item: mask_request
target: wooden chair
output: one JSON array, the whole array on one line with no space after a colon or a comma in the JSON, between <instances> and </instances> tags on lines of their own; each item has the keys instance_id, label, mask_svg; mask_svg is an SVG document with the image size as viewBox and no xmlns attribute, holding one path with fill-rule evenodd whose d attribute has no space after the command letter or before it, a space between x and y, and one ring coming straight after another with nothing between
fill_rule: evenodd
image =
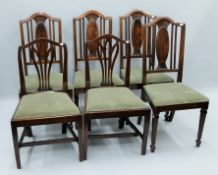
<instances>
[{"instance_id":1,"label":"wooden chair","mask_svg":"<svg viewBox=\"0 0 218 175\"><path fill-rule=\"evenodd\" d=\"M185 31L186 29L185 24L175 22L171 19L167 17L156 18L153 22L144 26L143 31L143 48L144 55L147 55L147 48L151 48L152 53L154 53L154 65L150 67L145 56L143 62L143 81L146 84L146 80L149 74L156 72L165 73L177 73L177 82L160 84L145 85L142 92L144 100L148 101L152 109L153 113L152 126L151 147L151 151L154 152L155 148L157 129L158 123L159 113L167 111L185 110L188 109L200 108L201 112L198 131L196 143L197 146L200 146L203 127L209 103L209 99L200 93L196 91L182 83L183 67L184 58L185 38ZM152 44L148 40L151 30L152 32Z\"/></svg>"},{"instance_id":2,"label":"wooden chair","mask_svg":"<svg viewBox=\"0 0 218 175\"><path fill-rule=\"evenodd\" d=\"M148 14L142 11L138 10L133 10L126 15L120 17L120 38L123 39L131 41L131 59L132 65L130 73L130 88L133 89L142 89L143 85L142 81L143 77L142 72L142 63L140 67L139 64L140 66L140 60L141 62L143 57L142 48L142 29L144 24L147 24L153 21L156 17L156 16ZM169 76L168 74L162 73L155 73L157 72L150 74L147 76L146 83L152 84L163 83L173 82L174 81L173 77ZM125 54L121 57L120 62L120 75L124 80L126 79L125 74L127 70L125 66L126 56ZM149 61L150 66L152 66L153 62L153 57L154 57L152 52L150 52L149 53L150 49L149 47L148 50L146 57ZM173 117L174 113L172 112L167 112L165 116L167 122L168 121L173 121L171 120ZM138 117L138 124L142 123L141 122L141 117ZM126 49L121 46L121 54ZM151 42L151 35L149 35L148 41ZM120 123L120 127L123 127L124 123Z\"/></svg>"},{"instance_id":3,"label":"wooden chair","mask_svg":"<svg viewBox=\"0 0 218 175\"><path fill-rule=\"evenodd\" d=\"M59 18L52 17L45 13L35 13L26 19L22 20L19 21L20 27L21 45L23 46L29 43L38 38L42 37L47 38L53 41L61 43L62 41L62 32L61 19ZM23 63L24 71L24 76L26 83L26 93L29 93L36 92L38 87L37 76L30 75L31 69L31 68L34 64L30 57L30 50L23 50L23 55L24 59L22 63ZM51 74L51 87L52 89L57 91L62 90L61 85L62 87L63 75L63 64L62 51L62 47L56 47L55 50L55 56L54 63L59 71L53 74ZM69 84L67 88L72 89L71 85ZM25 94L20 93L20 97Z\"/></svg>"},{"instance_id":4,"label":"wooden chair","mask_svg":"<svg viewBox=\"0 0 218 175\"><path fill-rule=\"evenodd\" d=\"M80 159L81 161L83 156L82 147L82 116L79 110L70 97L70 91L68 88L67 78L68 80L67 71L67 49L66 44L59 43L49 40L46 38L41 38L32 41L25 45L20 46L18 52L18 59L20 75L21 89L21 94L26 94L22 96L14 114L11 120L11 124L14 146L17 165L17 168L21 169L20 154L19 149L22 147L58 143L63 143L75 141L79 143L79 149ZM23 142L25 136L33 136L28 129L32 126L43 125L55 124L57 123L64 124L69 130L72 133L73 137L69 137L58 139L27 142ZM61 89L63 89L59 92L52 91L51 82L50 82L52 74L54 70L55 51L55 47L63 49L63 79ZM29 51L30 57L32 61L33 68L37 75L37 79L38 85L37 92L31 94L27 94L26 83L25 78L25 69L24 64L25 58L24 54L26 50ZM71 122L76 122L78 125L78 137L74 132L72 127ZM25 127L19 139L18 138L18 127ZM66 133L66 130L61 132Z\"/></svg>"},{"instance_id":5,"label":"wooden chair","mask_svg":"<svg viewBox=\"0 0 218 175\"><path fill-rule=\"evenodd\" d=\"M73 19L74 52L75 69L74 80L74 84L75 100L76 104L79 104L79 94L85 92L85 78L84 61L85 63L84 54L84 45L87 40L93 40L100 36L107 34L112 34L112 19L111 17L107 17L96 11L92 10L86 12L78 17L74 18ZM102 77L101 76L101 71L100 69L92 68L94 69L90 69L90 82L91 87L98 87L100 86ZM90 60L95 67L97 65L94 65L98 59L96 53L96 45L93 45L90 49L89 56L88 54L89 62ZM114 83L117 85L124 85L124 83L115 73L114 78Z\"/></svg>"},{"instance_id":6,"label":"wooden chair","mask_svg":"<svg viewBox=\"0 0 218 175\"><path fill-rule=\"evenodd\" d=\"M86 95L84 117L84 159L88 158L87 157L87 144L88 138L94 138L92 137L103 138L119 137L132 136L139 136L142 140L142 146L141 153L145 155L146 149L147 140L149 125L150 115L150 111L147 105L139 98L127 87L118 87L114 85L113 76L114 65L115 65L117 60L117 56L119 55L121 43L126 46L127 57L129 57L130 51L130 42L122 40L112 35L108 34L100 37L92 41L88 41L85 46L85 56L86 70L85 74L86 80ZM89 120L94 119L104 119L106 118L125 118L128 125L132 128L134 132L128 133L110 134L88 135L88 126ZM90 49L93 45L96 45L96 51L98 60L100 63L102 76L101 87L95 88L91 88L90 75L90 64L88 55L91 52ZM136 116L144 116L144 120L143 133L140 132L136 127L127 117ZM126 85L128 86L130 80L126 80ZM128 65L130 63L130 59L127 62ZM127 74L129 73L127 70Z\"/></svg>"}]
</instances>

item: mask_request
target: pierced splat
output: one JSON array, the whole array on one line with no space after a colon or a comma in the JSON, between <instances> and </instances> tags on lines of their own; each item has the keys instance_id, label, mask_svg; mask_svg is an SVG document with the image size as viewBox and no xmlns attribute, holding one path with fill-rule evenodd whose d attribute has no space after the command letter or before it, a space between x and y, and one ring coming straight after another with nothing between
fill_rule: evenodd
<instances>
[{"instance_id":1,"label":"pierced splat","mask_svg":"<svg viewBox=\"0 0 218 175\"><path fill-rule=\"evenodd\" d=\"M158 67L159 69L166 68L167 68L166 63L168 57L169 51L169 36L167 28L168 28L168 23L162 23L157 27L159 27L156 40L156 51L158 63Z\"/></svg>"},{"instance_id":2,"label":"pierced splat","mask_svg":"<svg viewBox=\"0 0 218 175\"><path fill-rule=\"evenodd\" d=\"M99 36L98 27L96 23L97 16L95 15L90 15L86 18L88 19L87 30L86 29L87 36L87 40L93 40L97 38ZM97 44L92 43L94 44L89 46L90 51L90 55L92 56L96 56L96 54Z\"/></svg>"},{"instance_id":3,"label":"pierced splat","mask_svg":"<svg viewBox=\"0 0 218 175\"><path fill-rule=\"evenodd\" d=\"M141 53L142 37L142 27L141 18L136 18L133 23L132 30L132 43L134 50L133 55L140 55Z\"/></svg>"},{"instance_id":4,"label":"pierced splat","mask_svg":"<svg viewBox=\"0 0 218 175\"><path fill-rule=\"evenodd\" d=\"M48 46L48 40L46 39L40 39L38 40L30 46L31 47L30 51L30 55L36 70L38 77L39 83L39 87L38 89L39 91L44 90L51 90L50 83L50 76L51 68L53 64L55 56L55 49L53 45L53 44L50 43L50 48L46 47L42 47L44 46ZM34 45L35 43L36 47L34 47ZM38 56L35 56L36 55Z\"/></svg>"}]
</instances>

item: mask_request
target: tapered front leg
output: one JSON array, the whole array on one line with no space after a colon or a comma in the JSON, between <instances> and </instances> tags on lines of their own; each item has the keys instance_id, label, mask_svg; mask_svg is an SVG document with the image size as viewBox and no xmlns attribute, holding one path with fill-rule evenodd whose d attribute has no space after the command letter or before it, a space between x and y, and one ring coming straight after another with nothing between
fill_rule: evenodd
<instances>
[{"instance_id":1,"label":"tapered front leg","mask_svg":"<svg viewBox=\"0 0 218 175\"><path fill-rule=\"evenodd\" d=\"M19 148L18 135L17 127L12 124L14 123L11 123L12 133L13 138L14 148L16 160L17 168L20 169L21 169L21 165L20 156Z\"/></svg>"},{"instance_id":2,"label":"tapered front leg","mask_svg":"<svg viewBox=\"0 0 218 175\"><path fill-rule=\"evenodd\" d=\"M141 154L144 155L146 154L147 142L149 129L150 121L150 112L145 116L144 117L144 123L143 136L142 145Z\"/></svg>"},{"instance_id":3,"label":"tapered front leg","mask_svg":"<svg viewBox=\"0 0 218 175\"><path fill-rule=\"evenodd\" d=\"M203 130L206 117L207 111L207 109L201 109L200 113L200 117L199 122L198 131L196 143L196 146L199 147L201 143L201 139Z\"/></svg>"},{"instance_id":4,"label":"tapered front leg","mask_svg":"<svg viewBox=\"0 0 218 175\"><path fill-rule=\"evenodd\" d=\"M84 116L84 131L83 135L84 133L83 138L83 149L84 147L83 152L83 160L86 160L87 158L87 151L88 139L89 125L89 119L85 114Z\"/></svg>"},{"instance_id":5,"label":"tapered front leg","mask_svg":"<svg viewBox=\"0 0 218 175\"><path fill-rule=\"evenodd\" d=\"M78 128L78 139L79 153L79 160L82 161L84 160L84 156L83 141L83 134L82 130L83 132L82 127L82 118L77 122Z\"/></svg>"},{"instance_id":6,"label":"tapered front leg","mask_svg":"<svg viewBox=\"0 0 218 175\"><path fill-rule=\"evenodd\" d=\"M152 118L152 133L151 140L151 144L150 149L151 147L151 152L154 152L156 148L155 143L156 145L156 139L157 129L158 125L159 113L153 115L155 116Z\"/></svg>"}]
</instances>

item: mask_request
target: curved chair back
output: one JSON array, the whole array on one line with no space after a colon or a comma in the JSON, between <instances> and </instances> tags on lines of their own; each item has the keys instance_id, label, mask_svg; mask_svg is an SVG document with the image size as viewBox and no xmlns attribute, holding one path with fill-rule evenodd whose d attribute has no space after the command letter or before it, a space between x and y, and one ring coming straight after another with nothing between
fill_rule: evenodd
<instances>
[{"instance_id":1,"label":"curved chair back","mask_svg":"<svg viewBox=\"0 0 218 175\"><path fill-rule=\"evenodd\" d=\"M55 42L61 43L62 41L62 35L61 20L60 18L52 17L45 13L34 13L29 17L25 19L19 21L20 27L21 45L23 46L41 37L49 39ZM33 63L30 56L30 50L22 54L24 54L24 72L26 76L28 73L28 66L33 64ZM62 50L60 46L55 52L55 63L60 65L60 70L62 73Z\"/></svg>"},{"instance_id":2,"label":"curved chair back","mask_svg":"<svg viewBox=\"0 0 218 175\"><path fill-rule=\"evenodd\" d=\"M66 44L60 43L55 42L46 38L40 38L35 40L34 40L27 44L20 46L18 50L18 60L20 77L21 93L21 94L25 94L26 93L25 82L25 58L24 53L25 53L27 49L29 52L31 61L32 69L37 75L39 84L38 91L51 90L50 81L50 77L51 73L56 69L52 68L54 67L55 59L55 52L56 48L62 48L63 50L63 69L62 67L63 73L63 91L67 91L68 90L67 75L67 61L68 57L67 48Z\"/></svg>"},{"instance_id":3,"label":"curved chair back","mask_svg":"<svg viewBox=\"0 0 218 175\"><path fill-rule=\"evenodd\" d=\"M85 45L85 51L86 71L85 73L86 77L86 88L90 88L90 81L89 56L88 56L92 50L91 50L93 45L97 46L96 47L96 52L98 61L100 62L102 74L102 81L101 86L113 86L113 73L115 64L118 59L118 55L120 54L120 50L121 44L126 46L126 52L127 58L129 58L131 50L129 41L122 40L115 36L108 34L106 34L96 39L91 41L87 41ZM128 87L129 83L129 79L126 80L126 84ZM128 78L129 76L129 71L126 72L127 76ZM128 59L127 64L130 64L130 59Z\"/></svg>"},{"instance_id":4,"label":"curved chair back","mask_svg":"<svg viewBox=\"0 0 218 175\"><path fill-rule=\"evenodd\" d=\"M185 33L186 27L184 23L180 23L176 22L170 18L166 17L159 17L150 23L143 26L143 32L143 83L147 84L146 83L146 74L149 73L160 72L177 73L177 81L180 82L182 81L183 69L184 52L185 42ZM147 57L150 58L148 63Z\"/></svg>"},{"instance_id":5,"label":"curved chair back","mask_svg":"<svg viewBox=\"0 0 218 175\"><path fill-rule=\"evenodd\" d=\"M74 46L74 51L75 67L75 71L78 71L79 67L79 62L84 61L85 61L84 56L84 45L87 40L93 40L99 37L100 36L107 34L112 34L112 18L110 17L105 16L97 11L92 10L86 12L78 17L74 18L73 19L73 26ZM92 45L94 46L90 46L90 51L88 56L90 61L93 60L98 60L96 56L96 45Z\"/></svg>"}]
</instances>

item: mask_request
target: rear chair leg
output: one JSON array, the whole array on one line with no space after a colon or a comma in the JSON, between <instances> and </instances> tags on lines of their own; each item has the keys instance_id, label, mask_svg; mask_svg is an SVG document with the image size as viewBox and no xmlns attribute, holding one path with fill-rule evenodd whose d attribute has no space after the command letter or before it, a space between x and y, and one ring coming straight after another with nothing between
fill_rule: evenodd
<instances>
[{"instance_id":1,"label":"rear chair leg","mask_svg":"<svg viewBox=\"0 0 218 175\"><path fill-rule=\"evenodd\" d=\"M18 135L17 127L12 124L14 123L11 123L12 133L13 138L14 148L16 160L17 168L20 169L21 169L20 153L19 150Z\"/></svg>"},{"instance_id":2,"label":"rear chair leg","mask_svg":"<svg viewBox=\"0 0 218 175\"><path fill-rule=\"evenodd\" d=\"M152 134L151 139L151 147L150 145L151 152L154 152L156 147L155 145L156 141L157 128L158 124L159 114L154 114L154 117L152 119L152 132L151 136Z\"/></svg>"},{"instance_id":3,"label":"rear chair leg","mask_svg":"<svg viewBox=\"0 0 218 175\"><path fill-rule=\"evenodd\" d=\"M123 129L124 128L125 120L124 118L120 118L118 122L119 124L118 128L121 129Z\"/></svg>"},{"instance_id":4,"label":"rear chair leg","mask_svg":"<svg viewBox=\"0 0 218 175\"><path fill-rule=\"evenodd\" d=\"M201 143L201 139L203 130L206 117L207 111L207 109L201 109L200 114L200 118L199 122L198 131L196 143L197 148L198 147L200 147Z\"/></svg>"},{"instance_id":5,"label":"rear chair leg","mask_svg":"<svg viewBox=\"0 0 218 175\"><path fill-rule=\"evenodd\" d=\"M175 111L167 111L165 115L165 121L168 122L172 122L173 119L175 114Z\"/></svg>"},{"instance_id":6,"label":"rear chair leg","mask_svg":"<svg viewBox=\"0 0 218 175\"><path fill-rule=\"evenodd\" d=\"M30 137L34 136L33 135L32 132L32 128L29 126L26 127L27 132L27 136Z\"/></svg>"},{"instance_id":7,"label":"rear chair leg","mask_svg":"<svg viewBox=\"0 0 218 175\"><path fill-rule=\"evenodd\" d=\"M144 155L146 154L147 142L148 134L149 130L150 118L150 111L147 116L146 114L144 117L144 123L143 136L142 145L141 154Z\"/></svg>"},{"instance_id":8,"label":"rear chair leg","mask_svg":"<svg viewBox=\"0 0 218 175\"><path fill-rule=\"evenodd\" d=\"M142 120L142 117L140 116L138 117L137 118L137 124L140 125Z\"/></svg>"},{"instance_id":9,"label":"rear chair leg","mask_svg":"<svg viewBox=\"0 0 218 175\"><path fill-rule=\"evenodd\" d=\"M66 134L67 132L67 123L63 123L62 126L62 134Z\"/></svg>"}]
</instances>

